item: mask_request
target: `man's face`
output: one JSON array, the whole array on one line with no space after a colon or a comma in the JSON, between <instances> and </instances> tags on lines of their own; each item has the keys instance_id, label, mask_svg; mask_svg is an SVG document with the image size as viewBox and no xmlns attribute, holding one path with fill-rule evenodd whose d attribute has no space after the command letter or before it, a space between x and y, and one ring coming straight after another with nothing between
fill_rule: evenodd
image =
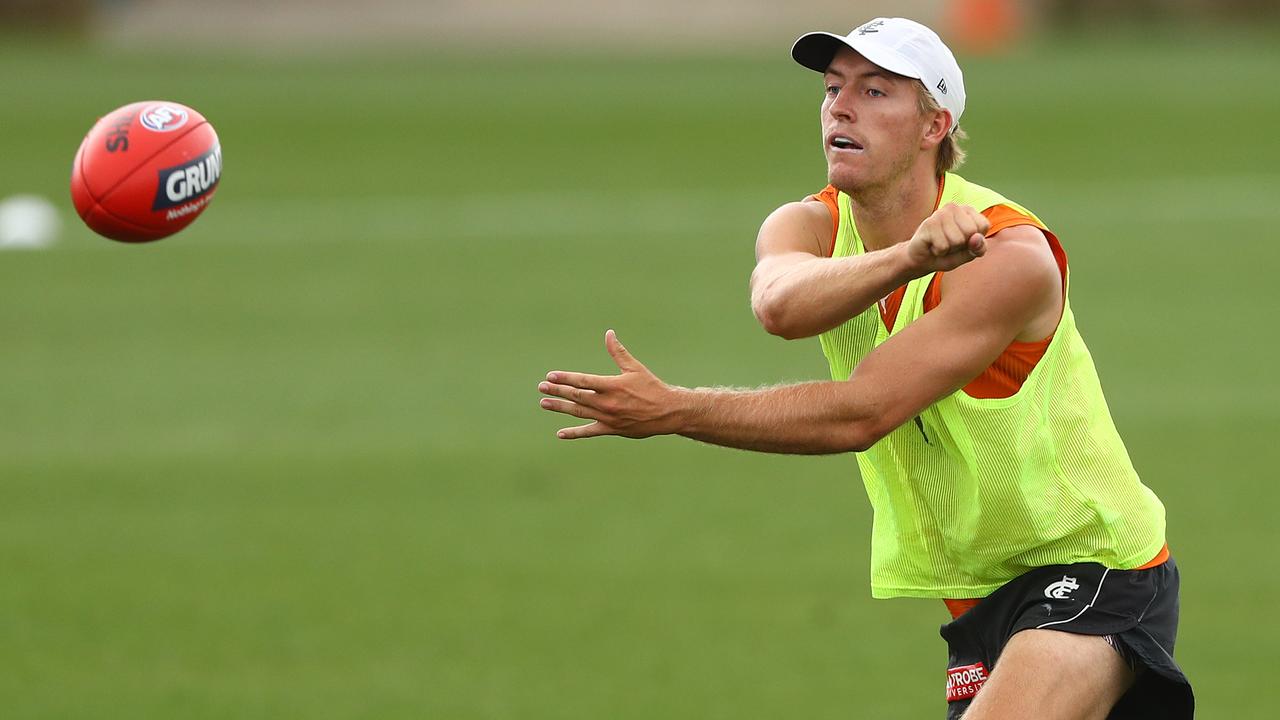
<instances>
[{"instance_id":1,"label":"man's face","mask_svg":"<svg viewBox=\"0 0 1280 720\"><path fill-rule=\"evenodd\" d=\"M825 92L821 115L824 146L830 183L843 191L854 191L887 184L909 170L923 151L921 144L926 121L919 111L916 81L889 72L872 63L853 50L841 47L833 58L824 76Z\"/></svg>"}]
</instances>

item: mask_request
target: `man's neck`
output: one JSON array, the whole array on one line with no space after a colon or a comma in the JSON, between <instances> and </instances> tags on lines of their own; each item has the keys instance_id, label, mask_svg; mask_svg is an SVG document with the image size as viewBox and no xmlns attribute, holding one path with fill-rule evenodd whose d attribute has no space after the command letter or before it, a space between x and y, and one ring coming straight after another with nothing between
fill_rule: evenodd
<instances>
[{"instance_id":1,"label":"man's neck","mask_svg":"<svg viewBox=\"0 0 1280 720\"><path fill-rule=\"evenodd\" d=\"M858 233L866 250L880 250L910 239L920 224L933 213L937 205L940 180L931 172L925 173L909 173L886 185L861 189L850 193L852 210Z\"/></svg>"}]
</instances>

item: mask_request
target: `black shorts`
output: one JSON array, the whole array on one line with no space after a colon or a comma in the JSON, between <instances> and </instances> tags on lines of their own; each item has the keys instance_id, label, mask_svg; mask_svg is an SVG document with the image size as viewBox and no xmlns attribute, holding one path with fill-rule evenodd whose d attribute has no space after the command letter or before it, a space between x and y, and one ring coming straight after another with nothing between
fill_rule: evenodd
<instances>
[{"instance_id":1,"label":"black shorts","mask_svg":"<svg viewBox=\"0 0 1280 720\"><path fill-rule=\"evenodd\" d=\"M1173 658L1179 611L1179 573L1172 558L1159 566L1144 570L1112 570L1095 563L1046 566L1027 573L1004 585L952 622L942 626L941 634L949 646L947 719L960 718L996 664L1007 641L1020 630L1039 628L1106 637L1137 674L1137 680L1108 716L1109 720L1178 720L1193 717L1194 699L1190 684Z\"/></svg>"}]
</instances>

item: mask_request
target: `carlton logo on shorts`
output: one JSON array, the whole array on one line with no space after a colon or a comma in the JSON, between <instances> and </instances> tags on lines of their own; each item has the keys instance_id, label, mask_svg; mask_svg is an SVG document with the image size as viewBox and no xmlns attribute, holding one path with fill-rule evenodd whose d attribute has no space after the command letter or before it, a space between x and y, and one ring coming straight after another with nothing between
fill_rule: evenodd
<instances>
[{"instance_id":1,"label":"carlton logo on shorts","mask_svg":"<svg viewBox=\"0 0 1280 720\"><path fill-rule=\"evenodd\" d=\"M947 669L947 703L973 699L988 679L988 672L982 662L973 664Z\"/></svg>"},{"instance_id":2,"label":"carlton logo on shorts","mask_svg":"<svg viewBox=\"0 0 1280 720\"><path fill-rule=\"evenodd\" d=\"M143 110L139 118L140 122L145 128L157 132L169 132L177 129L185 125L188 119L188 112L184 109L166 104L158 104L149 106Z\"/></svg>"},{"instance_id":3,"label":"carlton logo on shorts","mask_svg":"<svg viewBox=\"0 0 1280 720\"><path fill-rule=\"evenodd\" d=\"M1069 599L1072 592L1078 589L1080 586L1075 578L1064 576L1062 580L1052 583L1045 588L1044 593L1045 597L1052 599Z\"/></svg>"}]
</instances>

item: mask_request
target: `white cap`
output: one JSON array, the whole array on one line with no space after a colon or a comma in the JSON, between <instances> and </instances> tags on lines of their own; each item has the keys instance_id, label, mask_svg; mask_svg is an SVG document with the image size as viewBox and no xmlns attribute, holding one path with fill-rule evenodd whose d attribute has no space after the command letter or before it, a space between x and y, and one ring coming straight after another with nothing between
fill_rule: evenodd
<instances>
[{"instance_id":1,"label":"white cap","mask_svg":"<svg viewBox=\"0 0 1280 720\"><path fill-rule=\"evenodd\" d=\"M965 92L962 74L953 54L934 31L919 23L905 18L877 18L853 29L846 37L824 32L811 32L800 37L792 47L792 56L799 64L819 72L825 72L839 47L847 46L878 66L893 73L920 80L940 106L951 113L952 123L950 130L954 130L965 107Z\"/></svg>"}]
</instances>

